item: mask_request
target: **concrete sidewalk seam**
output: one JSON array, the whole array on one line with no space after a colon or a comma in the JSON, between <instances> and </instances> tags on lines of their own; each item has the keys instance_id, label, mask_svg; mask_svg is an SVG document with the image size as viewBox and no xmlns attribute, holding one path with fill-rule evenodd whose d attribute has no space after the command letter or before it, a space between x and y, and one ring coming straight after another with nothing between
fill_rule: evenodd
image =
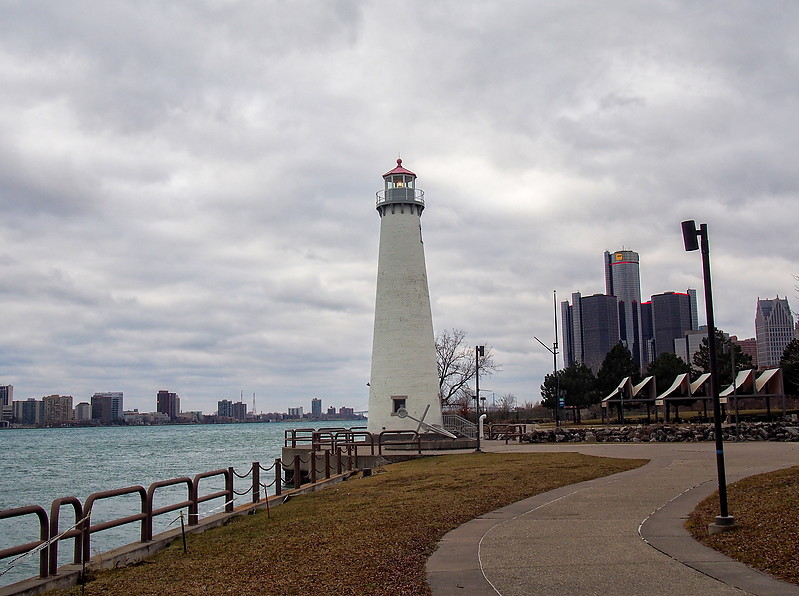
<instances>
[{"instance_id":1,"label":"concrete sidewalk seam","mask_svg":"<svg viewBox=\"0 0 799 596\"><path fill-rule=\"evenodd\" d=\"M588 487L583 487L558 497L510 518L502 520L495 524L485 531L478 542L477 549L477 553L479 569L485 580L497 594L502 594L485 574L481 552L483 541L492 531L506 523L513 521L575 494L584 491Z\"/></svg>"}]
</instances>

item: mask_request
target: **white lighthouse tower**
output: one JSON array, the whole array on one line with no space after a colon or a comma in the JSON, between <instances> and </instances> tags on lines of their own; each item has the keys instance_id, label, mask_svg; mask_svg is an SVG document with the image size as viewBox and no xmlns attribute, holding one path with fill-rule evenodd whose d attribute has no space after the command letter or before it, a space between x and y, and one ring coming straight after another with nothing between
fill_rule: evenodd
<instances>
[{"instance_id":1,"label":"white lighthouse tower","mask_svg":"<svg viewBox=\"0 0 799 596\"><path fill-rule=\"evenodd\" d=\"M385 430L416 430L421 420L427 425L442 426L442 416L438 393L439 388L435 345L420 218L424 208L424 192L416 188L416 175L402 166L402 160L398 158L397 167L384 174L384 189L378 192L376 206L381 222L369 400L368 431L375 433Z\"/></svg>"}]
</instances>

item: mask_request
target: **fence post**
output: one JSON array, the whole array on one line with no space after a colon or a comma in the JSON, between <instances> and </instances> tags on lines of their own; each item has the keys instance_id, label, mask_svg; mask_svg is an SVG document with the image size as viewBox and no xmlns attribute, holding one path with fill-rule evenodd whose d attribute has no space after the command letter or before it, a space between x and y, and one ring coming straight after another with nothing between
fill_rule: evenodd
<instances>
[{"instance_id":1,"label":"fence post","mask_svg":"<svg viewBox=\"0 0 799 596\"><path fill-rule=\"evenodd\" d=\"M227 493L227 500L225 510L227 512L233 512L234 508L234 504L233 501L235 497L234 495L233 468L229 467L228 473L225 477L225 489Z\"/></svg>"},{"instance_id":2,"label":"fence post","mask_svg":"<svg viewBox=\"0 0 799 596\"><path fill-rule=\"evenodd\" d=\"M81 561L84 563L88 563L91 557L90 542L91 514L91 504L84 509L84 515L83 522L79 525L82 533L81 541L82 545L82 554Z\"/></svg>"},{"instance_id":3,"label":"fence post","mask_svg":"<svg viewBox=\"0 0 799 596\"><path fill-rule=\"evenodd\" d=\"M294 456L294 488L297 489L301 487L301 475L300 462L300 458L299 454Z\"/></svg>"},{"instance_id":4,"label":"fence post","mask_svg":"<svg viewBox=\"0 0 799 596\"><path fill-rule=\"evenodd\" d=\"M309 465L310 463L310 481L312 484L317 482L317 473L316 464L317 458L316 451L312 449L311 451Z\"/></svg>"},{"instance_id":5,"label":"fence post","mask_svg":"<svg viewBox=\"0 0 799 596\"><path fill-rule=\"evenodd\" d=\"M325 478L328 479L331 477L330 458L330 451L326 449L324 458L325 474Z\"/></svg>"},{"instance_id":6,"label":"fence post","mask_svg":"<svg viewBox=\"0 0 799 596\"><path fill-rule=\"evenodd\" d=\"M276 458L275 461L275 495L280 496L282 492L282 462L280 458Z\"/></svg>"},{"instance_id":7,"label":"fence post","mask_svg":"<svg viewBox=\"0 0 799 596\"><path fill-rule=\"evenodd\" d=\"M253 462L252 467L253 480L252 493L252 502L257 504L260 500L260 462Z\"/></svg>"},{"instance_id":8,"label":"fence post","mask_svg":"<svg viewBox=\"0 0 799 596\"><path fill-rule=\"evenodd\" d=\"M75 516L76 523L74 532L78 532L74 535L73 556L73 564L81 564L82 548L81 543L82 533L79 523L83 516L83 511L81 503L76 497L67 497L65 498L58 498L53 501L51 507L49 536L52 538L59 535L59 525L60 509L62 505L67 504L72 506ZM55 541L50 544L48 551L49 559L49 575L53 576L57 575L58 561L58 552L59 542Z\"/></svg>"},{"instance_id":9,"label":"fence post","mask_svg":"<svg viewBox=\"0 0 799 596\"><path fill-rule=\"evenodd\" d=\"M340 447L337 447L336 451L337 457L337 474L341 475L343 471L342 460L342 451Z\"/></svg>"}]
</instances>

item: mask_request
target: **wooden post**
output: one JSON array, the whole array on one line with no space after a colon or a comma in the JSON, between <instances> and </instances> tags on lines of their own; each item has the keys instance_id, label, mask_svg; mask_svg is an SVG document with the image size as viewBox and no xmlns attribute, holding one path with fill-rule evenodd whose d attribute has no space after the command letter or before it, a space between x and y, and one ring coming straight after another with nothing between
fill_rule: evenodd
<instances>
[{"instance_id":1,"label":"wooden post","mask_svg":"<svg viewBox=\"0 0 799 596\"><path fill-rule=\"evenodd\" d=\"M260 499L260 462L253 462L252 467L253 482L252 487L252 503L258 503Z\"/></svg>"}]
</instances>

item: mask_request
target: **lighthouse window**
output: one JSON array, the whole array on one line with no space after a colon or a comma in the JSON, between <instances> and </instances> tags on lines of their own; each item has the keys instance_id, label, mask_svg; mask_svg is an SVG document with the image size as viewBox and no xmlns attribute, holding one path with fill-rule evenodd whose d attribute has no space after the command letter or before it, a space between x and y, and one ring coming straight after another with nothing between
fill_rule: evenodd
<instances>
[{"instance_id":1,"label":"lighthouse window","mask_svg":"<svg viewBox=\"0 0 799 596\"><path fill-rule=\"evenodd\" d=\"M392 396L392 413L396 414L401 409L406 407L406 402L407 396Z\"/></svg>"}]
</instances>

